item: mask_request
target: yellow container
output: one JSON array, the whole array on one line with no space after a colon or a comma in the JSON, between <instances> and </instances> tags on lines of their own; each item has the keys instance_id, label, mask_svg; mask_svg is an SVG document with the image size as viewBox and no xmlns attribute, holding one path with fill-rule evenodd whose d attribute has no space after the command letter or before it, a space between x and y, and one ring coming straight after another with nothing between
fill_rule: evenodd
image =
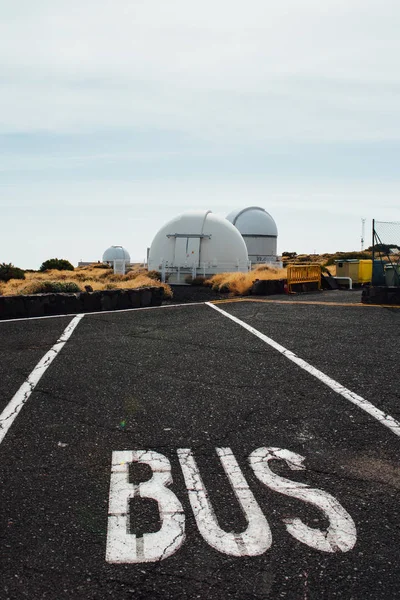
<instances>
[{"instance_id":1,"label":"yellow container","mask_svg":"<svg viewBox=\"0 0 400 600\"><path fill-rule=\"evenodd\" d=\"M359 260L358 281L360 284L369 283L372 281L372 260L370 259Z\"/></svg>"},{"instance_id":2,"label":"yellow container","mask_svg":"<svg viewBox=\"0 0 400 600\"><path fill-rule=\"evenodd\" d=\"M335 261L336 265L336 277L350 277L353 284L359 282L359 260L349 259L340 261L340 260Z\"/></svg>"}]
</instances>

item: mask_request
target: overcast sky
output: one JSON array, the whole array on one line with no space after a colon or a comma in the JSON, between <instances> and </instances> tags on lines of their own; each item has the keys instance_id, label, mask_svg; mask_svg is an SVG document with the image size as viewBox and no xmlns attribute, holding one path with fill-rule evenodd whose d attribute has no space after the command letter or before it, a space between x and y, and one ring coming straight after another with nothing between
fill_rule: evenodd
<instances>
[{"instance_id":1,"label":"overcast sky","mask_svg":"<svg viewBox=\"0 0 400 600\"><path fill-rule=\"evenodd\" d=\"M396 0L97 0L0 0L0 262L11 262L23 268L38 268L47 257L62 257L74 262L101 259L102 252L112 244L124 244L134 260L143 260L154 235L164 222L189 208L207 209L225 215L237 206L260 205L274 216L279 230L278 251L319 252L360 249L361 217L367 218L366 245L371 245L370 219L400 221L400 3Z\"/></svg>"}]
</instances>

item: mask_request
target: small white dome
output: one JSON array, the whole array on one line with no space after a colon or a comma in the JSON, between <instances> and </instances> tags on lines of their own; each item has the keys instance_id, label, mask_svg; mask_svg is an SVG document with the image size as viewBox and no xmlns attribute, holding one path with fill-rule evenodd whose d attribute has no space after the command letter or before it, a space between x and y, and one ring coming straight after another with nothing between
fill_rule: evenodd
<instances>
[{"instance_id":1,"label":"small white dome","mask_svg":"<svg viewBox=\"0 0 400 600\"><path fill-rule=\"evenodd\" d=\"M228 214L226 218L239 230L241 234L246 236L248 235L255 236L259 235L276 236L277 238L278 233L276 223L270 214L264 209L260 207L249 207L247 208L235 210Z\"/></svg>"},{"instance_id":2,"label":"small white dome","mask_svg":"<svg viewBox=\"0 0 400 600\"><path fill-rule=\"evenodd\" d=\"M107 249L104 253L102 258L103 262L112 262L115 260L125 260L128 264L130 261L130 256L127 250L121 246L112 246Z\"/></svg>"},{"instance_id":3,"label":"small white dome","mask_svg":"<svg viewBox=\"0 0 400 600\"><path fill-rule=\"evenodd\" d=\"M162 263L173 269L182 268L197 268L202 269L208 274L226 271L248 271L248 255L246 245L238 230L227 220L208 211L189 211L176 217L164 225L156 235L151 245L149 256L149 270L160 270Z\"/></svg>"}]
</instances>

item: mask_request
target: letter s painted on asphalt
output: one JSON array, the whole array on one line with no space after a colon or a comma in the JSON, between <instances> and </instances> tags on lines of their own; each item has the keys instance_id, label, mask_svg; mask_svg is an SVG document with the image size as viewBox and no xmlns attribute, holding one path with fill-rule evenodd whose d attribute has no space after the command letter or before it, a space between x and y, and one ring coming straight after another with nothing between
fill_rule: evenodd
<instances>
[{"instance_id":1,"label":"letter s painted on asphalt","mask_svg":"<svg viewBox=\"0 0 400 600\"><path fill-rule=\"evenodd\" d=\"M285 519L286 529L294 537L301 542L317 550L326 552L349 551L354 547L357 537L355 524L352 518L336 499L326 492L317 489L311 488L306 484L292 481L276 474L270 470L269 462L273 460L284 460L291 470L304 470L304 457L291 451L277 448L264 448L258 449L251 453L249 460L257 478L269 488L279 493L299 499L320 509L329 522L328 530L324 531L307 526L298 518Z\"/></svg>"}]
</instances>

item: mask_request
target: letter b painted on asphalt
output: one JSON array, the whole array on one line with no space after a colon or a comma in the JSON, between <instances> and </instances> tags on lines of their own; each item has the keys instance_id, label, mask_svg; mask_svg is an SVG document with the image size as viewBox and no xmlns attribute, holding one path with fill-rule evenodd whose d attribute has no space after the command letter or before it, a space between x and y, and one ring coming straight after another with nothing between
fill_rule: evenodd
<instances>
[{"instance_id":1,"label":"letter b painted on asphalt","mask_svg":"<svg viewBox=\"0 0 400 600\"><path fill-rule=\"evenodd\" d=\"M176 496L167 486L172 483L171 468L169 460L161 454L151 451L115 451L112 456L112 467L110 487L109 510L106 557L108 563L131 563L150 562L164 559L172 554L182 545L185 535L185 517L181 503ZM161 524L159 532L145 534L141 538L129 532L129 501L138 496L155 500L158 504ZM147 464L152 470L152 478L148 481L135 485L129 482L129 465L135 462Z\"/></svg>"}]
</instances>

